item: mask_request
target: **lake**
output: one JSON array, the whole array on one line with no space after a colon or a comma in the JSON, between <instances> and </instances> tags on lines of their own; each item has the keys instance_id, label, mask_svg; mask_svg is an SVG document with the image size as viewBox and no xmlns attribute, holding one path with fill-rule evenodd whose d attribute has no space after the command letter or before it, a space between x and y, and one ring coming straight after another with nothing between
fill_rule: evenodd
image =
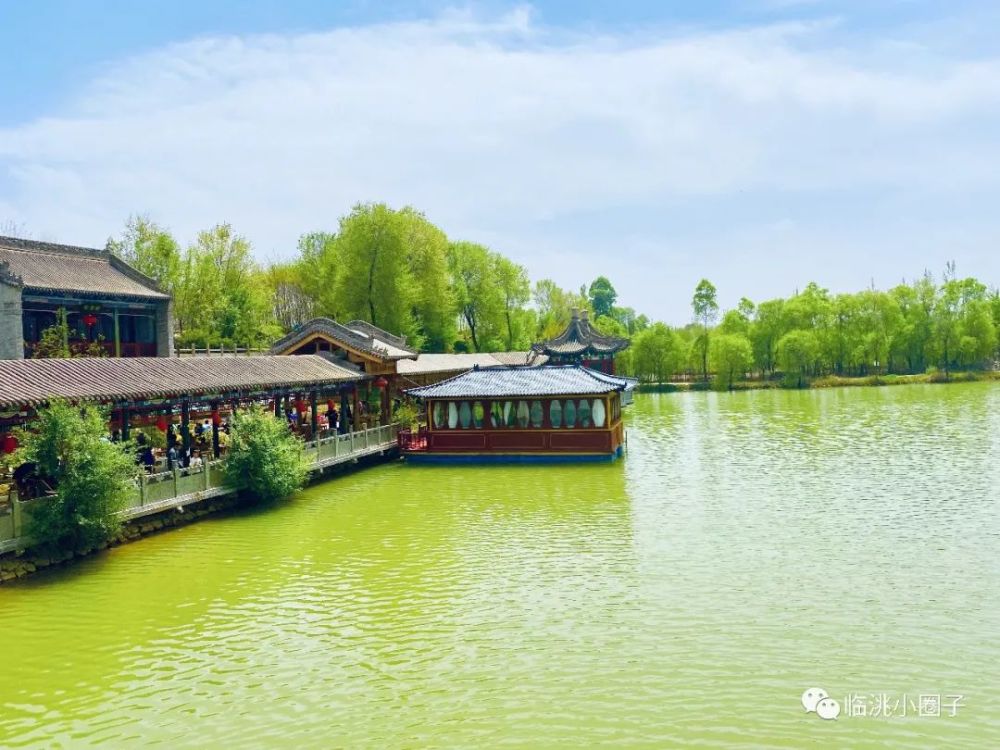
<instances>
[{"instance_id":1,"label":"lake","mask_svg":"<svg viewBox=\"0 0 1000 750\"><path fill-rule=\"evenodd\" d=\"M282 505L209 519L0 587L0 747L481 747L499 745L578 748L604 744L634 747L1000 747L1000 387L987 383L880 388L640 395L627 411L628 455L613 465L497 467L419 467L390 463L318 484ZM810 687L823 688L842 708L838 719L805 712L799 697Z\"/></svg>"}]
</instances>

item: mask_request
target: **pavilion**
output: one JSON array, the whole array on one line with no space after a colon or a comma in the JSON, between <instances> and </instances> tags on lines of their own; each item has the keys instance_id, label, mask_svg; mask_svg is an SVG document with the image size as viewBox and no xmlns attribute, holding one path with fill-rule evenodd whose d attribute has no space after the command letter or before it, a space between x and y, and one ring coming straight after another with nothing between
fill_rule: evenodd
<instances>
[{"instance_id":1,"label":"pavilion","mask_svg":"<svg viewBox=\"0 0 1000 750\"><path fill-rule=\"evenodd\" d=\"M407 457L418 461L471 462L598 461L615 459L623 453L624 431L621 416L622 394L634 387L635 381L606 374L577 365L547 366L519 366L478 367L455 377L427 386L406 390L407 395L424 400L428 429L415 443L401 440Z\"/></svg>"},{"instance_id":2,"label":"pavilion","mask_svg":"<svg viewBox=\"0 0 1000 750\"><path fill-rule=\"evenodd\" d=\"M609 374L615 374L614 359L615 355L629 346L628 339L603 335L591 326L587 309L579 310L574 308L567 328L556 337L534 344L531 351L537 355L547 355L549 364L579 364Z\"/></svg>"}]
</instances>

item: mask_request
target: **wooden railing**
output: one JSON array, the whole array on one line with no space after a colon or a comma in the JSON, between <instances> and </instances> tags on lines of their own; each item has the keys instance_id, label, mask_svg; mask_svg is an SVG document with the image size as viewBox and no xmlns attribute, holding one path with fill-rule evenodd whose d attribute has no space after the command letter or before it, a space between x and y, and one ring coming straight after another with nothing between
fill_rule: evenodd
<instances>
[{"instance_id":1,"label":"wooden railing","mask_svg":"<svg viewBox=\"0 0 1000 750\"><path fill-rule=\"evenodd\" d=\"M211 461L197 468L176 468L170 471L140 476L122 514L126 520L149 515L231 493L235 490L226 482L222 461ZM316 471L397 448L398 425L392 424L344 434L326 433L318 440L305 443L305 454L311 464L311 470ZM0 552L24 548L31 542L24 535L32 510L37 504L46 502L45 498L19 500L14 490L10 489L8 495L0 496Z\"/></svg>"}]
</instances>

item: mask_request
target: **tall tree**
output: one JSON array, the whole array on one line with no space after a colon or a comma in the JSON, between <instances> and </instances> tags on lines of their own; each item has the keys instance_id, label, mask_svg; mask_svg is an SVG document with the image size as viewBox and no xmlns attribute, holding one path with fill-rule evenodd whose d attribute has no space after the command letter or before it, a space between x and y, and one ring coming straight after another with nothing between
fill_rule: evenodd
<instances>
[{"instance_id":1,"label":"tall tree","mask_svg":"<svg viewBox=\"0 0 1000 750\"><path fill-rule=\"evenodd\" d=\"M170 233L158 225L145 215L132 215L128 219L121 235L116 238L108 238L107 249L140 272L151 278L165 291L172 294L178 281L182 262L180 247Z\"/></svg>"},{"instance_id":2,"label":"tall tree","mask_svg":"<svg viewBox=\"0 0 1000 750\"><path fill-rule=\"evenodd\" d=\"M485 344L495 340L502 327L504 300L495 276L495 264L490 252L486 247L469 242L454 242L449 245L448 257L457 310L468 330L473 348L477 351L483 351Z\"/></svg>"},{"instance_id":3,"label":"tall tree","mask_svg":"<svg viewBox=\"0 0 1000 750\"><path fill-rule=\"evenodd\" d=\"M706 279L702 279L696 287L692 302L692 307L696 321L701 324L701 333L697 345L702 367L702 379L708 381L709 326L716 320L718 314L717 291L714 285Z\"/></svg>"},{"instance_id":4,"label":"tall tree","mask_svg":"<svg viewBox=\"0 0 1000 750\"><path fill-rule=\"evenodd\" d=\"M524 305L528 303L531 297L530 283L526 269L503 256L492 253L493 271L503 302L503 310L506 333L506 348L510 351L528 346L530 342L526 341L526 333L520 324Z\"/></svg>"},{"instance_id":5,"label":"tall tree","mask_svg":"<svg viewBox=\"0 0 1000 750\"><path fill-rule=\"evenodd\" d=\"M617 297L617 293L608 278L604 276L598 276L591 284L589 288L588 294L590 305L596 317L607 316L611 316Z\"/></svg>"}]
</instances>

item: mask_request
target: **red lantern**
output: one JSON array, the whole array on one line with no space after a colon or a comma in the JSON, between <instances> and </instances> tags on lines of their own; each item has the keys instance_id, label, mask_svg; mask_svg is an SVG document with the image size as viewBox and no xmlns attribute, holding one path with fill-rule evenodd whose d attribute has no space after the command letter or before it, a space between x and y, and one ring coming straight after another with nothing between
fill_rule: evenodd
<instances>
[{"instance_id":1,"label":"red lantern","mask_svg":"<svg viewBox=\"0 0 1000 750\"><path fill-rule=\"evenodd\" d=\"M212 421L213 425L218 426L221 424L221 416L218 410L212 410Z\"/></svg>"},{"instance_id":2,"label":"red lantern","mask_svg":"<svg viewBox=\"0 0 1000 750\"><path fill-rule=\"evenodd\" d=\"M374 385L378 388L385 389L388 384L387 378L381 376L376 380L374 381Z\"/></svg>"},{"instance_id":3,"label":"red lantern","mask_svg":"<svg viewBox=\"0 0 1000 750\"><path fill-rule=\"evenodd\" d=\"M307 407L306 403L302 399L298 399L295 404L297 410L300 415L305 413L307 411Z\"/></svg>"},{"instance_id":4,"label":"red lantern","mask_svg":"<svg viewBox=\"0 0 1000 750\"><path fill-rule=\"evenodd\" d=\"M82 317L82 320L85 325L89 327L94 325L98 322L97 316L92 313L88 313Z\"/></svg>"},{"instance_id":5,"label":"red lantern","mask_svg":"<svg viewBox=\"0 0 1000 750\"><path fill-rule=\"evenodd\" d=\"M6 454L13 453L18 447L18 439L12 434L7 433L4 437L2 444L2 452Z\"/></svg>"},{"instance_id":6,"label":"red lantern","mask_svg":"<svg viewBox=\"0 0 1000 750\"><path fill-rule=\"evenodd\" d=\"M156 421L156 426L158 430L162 432L166 432L168 427L168 423L166 418L164 415L160 415Z\"/></svg>"}]
</instances>

